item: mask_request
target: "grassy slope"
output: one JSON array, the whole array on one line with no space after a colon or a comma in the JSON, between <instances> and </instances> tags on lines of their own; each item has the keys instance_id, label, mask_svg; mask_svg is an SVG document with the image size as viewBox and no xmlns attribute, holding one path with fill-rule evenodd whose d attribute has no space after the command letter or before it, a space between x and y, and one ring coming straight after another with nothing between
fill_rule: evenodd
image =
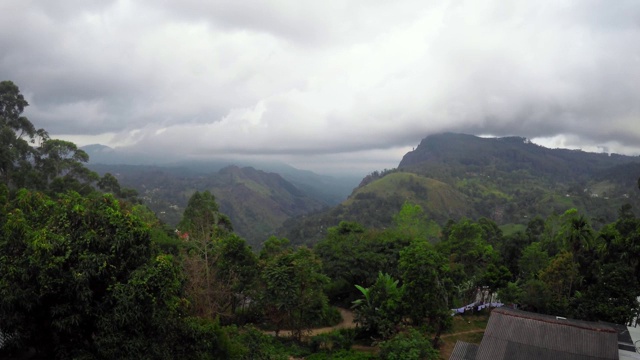
<instances>
[{"instance_id":1,"label":"grassy slope","mask_svg":"<svg viewBox=\"0 0 640 360\"><path fill-rule=\"evenodd\" d=\"M364 186L356 190L349 199L342 203L344 206L348 207L359 201L367 201L367 194L373 194L378 198L384 198L399 197L405 201L421 205L428 214L434 214L443 215L450 214L454 215L464 213L468 202L465 196L443 182L406 172L398 172L387 175Z\"/></svg>"}]
</instances>

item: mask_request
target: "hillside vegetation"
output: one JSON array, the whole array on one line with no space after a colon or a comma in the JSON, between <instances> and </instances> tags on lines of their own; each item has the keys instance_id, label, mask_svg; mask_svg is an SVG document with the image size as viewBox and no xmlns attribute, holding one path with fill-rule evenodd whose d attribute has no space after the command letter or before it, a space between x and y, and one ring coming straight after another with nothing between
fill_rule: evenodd
<instances>
[{"instance_id":1,"label":"hillside vegetation","mask_svg":"<svg viewBox=\"0 0 640 360\"><path fill-rule=\"evenodd\" d=\"M577 208L591 218L596 226L615 220L620 207L627 203L640 208L640 197L635 189L637 179L640 174L640 157L590 153L574 150L544 148L519 137L497 138L482 138L470 135L447 133L426 137L416 149L406 154L396 169L375 172L366 177L348 199L333 209L288 220L280 230L280 234L300 243L313 243L326 234L326 229L344 220L353 221L381 229L389 226L391 217L407 201L421 205L429 217L442 225L449 219L487 217L502 226L526 225L533 217L560 214L571 208Z\"/></svg>"},{"instance_id":2,"label":"hillside vegetation","mask_svg":"<svg viewBox=\"0 0 640 360\"><path fill-rule=\"evenodd\" d=\"M222 212L228 215L233 223L235 231L255 247L259 247L262 242L276 231L287 219L328 207L327 203L310 195L299 187L286 180L278 174L266 172L249 167L228 166L214 173L201 173L186 167L165 167L133 165L92 165L92 169L99 173L113 173L122 184L136 189L145 205L154 211L163 222L175 227L181 218L190 196L197 191L209 191L214 194Z\"/></svg>"},{"instance_id":3,"label":"hillside vegetation","mask_svg":"<svg viewBox=\"0 0 640 360\"><path fill-rule=\"evenodd\" d=\"M314 246L294 246L288 239L272 236L265 240L259 253L234 231L234 225L211 192L183 188L190 196L175 230L164 226L130 189L122 188L114 175L107 173L101 177L84 166L89 156L70 142L53 139L20 114L28 104L11 81L0 83L0 152L0 357L4 359L289 359L293 358L320 359L434 360L447 353L447 337L461 336L451 311L497 293L501 301L526 310L586 320L625 324L638 320L640 283L640 220L629 203L615 210L615 220L604 224L573 208L559 214L532 217L524 227L510 226L508 235L492 219L448 219L440 227L420 205L409 203L406 198L421 200L443 215L470 203L478 213L478 201L497 199L511 203L519 199L514 186L474 169L477 179L453 176L462 168L450 167L449 178L395 170L368 175L350 200L333 211L355 211L372 226L346 221L330 227ZM286 199L277 205L292 212L306 197L277 175L233 167L221 170L216 178L199 178L203 184L229 188L236 198L227 198L231 206L257 206L271 196ZM581 179L600 191L603 201L624 188L625 181L606 177ZM311 336L313 328L326 328L341 323L339 307L350 306L356 326ZM549 190L532 199L532 205L571 199ZM625 198L634 200L640 192L640 180ZM536 186L552 180L527 174ZM624 165L618 164L612 171L626 178ZM156 171L158 184L171 178ZM478 192L475 198L466 193L470 188ZM475 335L465 340L478 341L481 335ZM401 202L397 213L392 207Z\"/></svg>"}]
</instances>

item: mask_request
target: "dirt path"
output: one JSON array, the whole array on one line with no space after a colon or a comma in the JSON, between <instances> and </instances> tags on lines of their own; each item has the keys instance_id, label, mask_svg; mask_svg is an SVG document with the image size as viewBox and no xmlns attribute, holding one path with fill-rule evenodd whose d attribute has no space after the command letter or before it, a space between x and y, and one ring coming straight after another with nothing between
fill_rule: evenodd
<instances>
[{"instance_id":1,"label":"dirt path","mask_svg":"<svg viewBox=\"0 0 640 360\"><path fill-rule=\"evenodd\" d=\"M311 329L304 332L304 336L313 336L325 333L328 333L334 330L346 328L355 328L354 317L353 312L343 308L338 308L341 314L343 321L335 326ZM286 337L292 336L293 330L282 330L279 332L279 336ZM268 331L264 333L275 336L275 331Z\"/></svg>"}]
</instances>

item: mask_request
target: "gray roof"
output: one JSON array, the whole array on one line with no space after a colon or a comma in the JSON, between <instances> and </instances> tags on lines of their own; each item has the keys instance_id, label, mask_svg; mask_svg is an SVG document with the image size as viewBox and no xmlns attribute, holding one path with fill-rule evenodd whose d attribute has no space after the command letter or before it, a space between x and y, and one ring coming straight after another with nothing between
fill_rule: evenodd
<instances>
[{"instance_id":1,"label":"gray roof","mask_svg":"<svg viewBox=\"0 0 640 360\"><path fill-rule=\"evenodd\" d=\"M472 360L476 359L476 354L478 349L478 345L464 342L461 341L457 341L454 348L449 360Z\"/></svg>"},{"instance_id":2,"label":"gray roof","mask_svg":"<svg viewBox=\"0 0 640 360\"><path fill-rule=\"evenodd\" d=\"M497 360L501 359L518 360L609 360L618 359L618 332L608 325L583 321L558 318L551 316L504 308L493 310L476 356L476 360Z\"/></svg>"}]
</instances>

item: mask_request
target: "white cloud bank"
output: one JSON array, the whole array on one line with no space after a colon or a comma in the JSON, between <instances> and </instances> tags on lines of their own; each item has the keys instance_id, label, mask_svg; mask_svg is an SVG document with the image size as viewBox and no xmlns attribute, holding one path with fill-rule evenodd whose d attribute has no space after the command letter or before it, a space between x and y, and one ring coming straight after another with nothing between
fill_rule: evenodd
<instances>
[{"instance_id":1,"label":"white cloud bank","mask_svg":"<svg viewBox=\"0 0 640 360\"><path fill-rule=\"evenodd\" d=\"M17 83L32 103L26 115L38 126L82 144L97 140L108 145L124 145L149 152L181 154L194 157L222 155L282 159L302 168L371 170L396 166L405 151L429 134L445 131L481 134L514 135L545 139L546 144L638 154L640 150L640 4L636 1L499 1L495 0L423 1L178 1L94 1L62 0L54 2L11 0L0 3L0 75Z\"/></svg>"}]
</instances>

